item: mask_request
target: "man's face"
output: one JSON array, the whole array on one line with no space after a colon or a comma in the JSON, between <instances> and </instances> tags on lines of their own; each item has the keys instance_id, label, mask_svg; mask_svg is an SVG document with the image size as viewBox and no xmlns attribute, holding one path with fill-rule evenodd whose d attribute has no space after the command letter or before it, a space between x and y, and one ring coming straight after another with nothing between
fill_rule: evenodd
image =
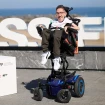
<instances>
[{"instance_id":1,"label":"man's face","mask_svg":"<svg viewBox=\"0 0 105 105\"><path fill-rule=\"evenodd\" d=\"M62 8L58 8L56 11L56 17L60 23L61 22L62 22L67 14L65 10Z\"/></svg>"}]
</instances>

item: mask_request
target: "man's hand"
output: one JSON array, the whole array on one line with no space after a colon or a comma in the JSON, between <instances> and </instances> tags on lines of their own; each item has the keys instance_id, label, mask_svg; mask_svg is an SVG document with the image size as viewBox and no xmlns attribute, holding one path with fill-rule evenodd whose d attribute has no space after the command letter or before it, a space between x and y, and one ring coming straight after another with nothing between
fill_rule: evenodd
<instances>
[{"instance_id":1,"label":"man's hand","mask_svg":"<svg viewBox=\"0 0 105 105\"><path fill-rule=\"evenodd\" d=\"M64 29L65 33L68 34L67 28L69 27L67 26L65 26Z\"/></svg>"},{"instance_id":2,"label":"man's hand","mask_svg":"<svg viewBox=\"0 0 105 105\"><path fill-rule=\"evenodd\" d=\"M43 29L47 27L43 24L40 24L37 26L42 28Z\"/></svg>"}]
</instances>

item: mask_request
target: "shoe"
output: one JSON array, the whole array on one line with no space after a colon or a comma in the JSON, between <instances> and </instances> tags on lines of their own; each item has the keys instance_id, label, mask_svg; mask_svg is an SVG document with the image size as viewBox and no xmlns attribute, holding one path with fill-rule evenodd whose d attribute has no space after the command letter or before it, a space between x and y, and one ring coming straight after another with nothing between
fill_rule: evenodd
<instances>
[{"instance_id":1,"label":"shoe","mask_svg":"<svg viewBox=\"0 0 105 105\"><path fill-rule=\"evenodd\" d=\"M57 71L58 71L59 67L60 69L61 62L61 58L59 57L54 59L53 60L54 66L54 70Z\"/></svg>"},{"instance_id":2,"label":"shoe","mask_svg":"<svg viewBox=\"0 0 105 105\"><path fill-rule=\"evenodd\" d=\"M48 59L51 54L49 51L47 52L46 52L41 55L42 57L41 63L42 65L46 64L46 63Z\"/></svg>"}]
</instances>

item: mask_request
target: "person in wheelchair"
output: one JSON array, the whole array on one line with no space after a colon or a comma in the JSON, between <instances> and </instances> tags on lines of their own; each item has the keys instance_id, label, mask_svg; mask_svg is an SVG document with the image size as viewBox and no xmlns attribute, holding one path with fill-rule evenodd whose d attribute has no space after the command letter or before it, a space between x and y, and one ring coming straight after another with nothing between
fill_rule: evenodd
<instances>
[{"instance_id":1,"label":"person in wheelchair","mask_svg":"<svg viewBox=\"0 0 105 105\"><path fill-rule=\"evenodd\" d=\"M53 57L54 68L52 68L56 71L58 71L59 67L60 69L61 61L60 52L61 40L63 40L67 38L68 37L68 33L67 29L68 27L72 28L76 30L79 30L79 28L75 23L74 25L73 21L68 18L68 12L67 7L66 7L62 5L58 5L56 8L56 16L57 20L53 21L50 25L50 29L52 29L53 31L49 30L49 29L43 28L42 35L42 44L43 54L41 55L42 57L41 64L44 64L42 65L46 64L47 61L51 54L51 51L49 49L49 42L50 44L49 40L51 36L51 31L53 35L53 47L52 45L53 49L52 47L53 51L53 55L54 59ZM59 27L64 29L63 30L59 30L58 26ZM54 30L52 28L55 27L56 29ZM70 25L67 25L68 24Z\"/></svg>"}]
</instances>

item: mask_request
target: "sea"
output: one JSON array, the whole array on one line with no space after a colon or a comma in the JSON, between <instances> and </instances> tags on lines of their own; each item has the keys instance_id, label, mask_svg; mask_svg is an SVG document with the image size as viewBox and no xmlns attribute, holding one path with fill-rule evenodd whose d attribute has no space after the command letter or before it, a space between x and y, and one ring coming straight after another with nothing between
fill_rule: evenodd
<instances>
[{"instance_id":1,"label":"sea","mask_svg":"<svg viewBox=\"0 0 105 105\"><path fill-rule=\"evenodd\" d=\"M80 8L74 7L72 11L70 11L70 14L77 14L81 16L90 17L102 17L102 24L100 25L92 25L84 26L85 28L85 30L90 31L103 31L104 29L104 22L105 18L104 20L105 14L105 7L78 7ZM42 15L53 14L54 16L55 12L55 8L33 8L29 9L0 9L0 16L15 16L30 15Z\"/></svg>"}]
</instances>

